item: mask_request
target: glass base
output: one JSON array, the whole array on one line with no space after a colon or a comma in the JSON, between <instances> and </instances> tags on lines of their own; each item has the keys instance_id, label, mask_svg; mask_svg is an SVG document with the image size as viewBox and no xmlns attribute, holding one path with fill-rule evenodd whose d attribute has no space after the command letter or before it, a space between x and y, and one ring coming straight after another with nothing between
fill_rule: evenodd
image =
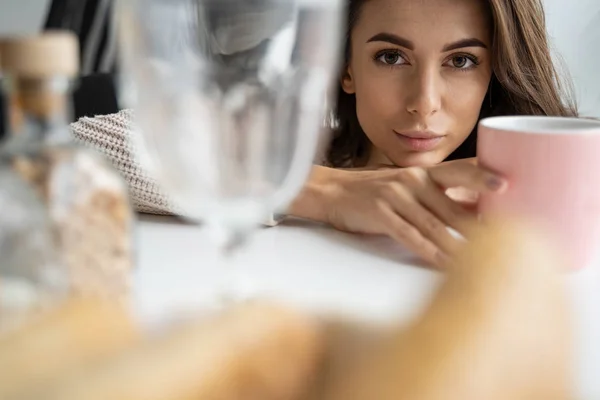
<instances>
[{"instance_id":1,"label":"glass base","mask_svg":"<svg viewBox=\"0 0 600 400\"><path fill-rule=\"evenodd\" d=\"M221 306L226 307L255 300L259 297L261 292L256 281L253 280L242 272L230 266L226 266L226 272L220 289L217 295L217 301Z\"/></svg>"}]
</instances>

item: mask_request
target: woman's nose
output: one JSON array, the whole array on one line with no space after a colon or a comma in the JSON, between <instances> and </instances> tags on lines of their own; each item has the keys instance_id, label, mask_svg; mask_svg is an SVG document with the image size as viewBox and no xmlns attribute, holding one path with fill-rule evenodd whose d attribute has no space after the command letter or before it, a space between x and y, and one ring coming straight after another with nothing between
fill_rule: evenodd
<instances>
[{"instance_id":1,"label":"woman's nose","mask_svg":"<svg viewBox=\"0 0 600 400\"><path fill-rule=\"evenodd\" d=\"M423 68L415 71L415 74L411 77L412 81L408 86L408 96L406 104L407 111L411 114L417 115L421 117L428 117L438 112L441 107L441 86L442 84L439 76L439 72L432 69Z\"/></svg>"}]
</instances>

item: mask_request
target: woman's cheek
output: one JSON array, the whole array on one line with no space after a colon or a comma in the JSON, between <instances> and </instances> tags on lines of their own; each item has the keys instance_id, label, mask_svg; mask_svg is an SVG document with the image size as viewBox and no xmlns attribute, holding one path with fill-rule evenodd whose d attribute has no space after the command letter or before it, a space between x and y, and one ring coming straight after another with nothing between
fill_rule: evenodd
<instances>
[{"instance_id":1,"label":"woman's cheek","mask_svg":"<svg viewBox=\"0 0 600 400\"><path fill-rule=\"evenodd\" d=\"M452 89L448 91L449 95L446 102L446 112L450 114L454 123L465 127L463 130L467 131L467 135L477 123L487 90L487 84L478 80L473 79L472 81L467 81L463 80L452 83Z\"/></svg>"},{"instance_id":2,"label":"woman's cheek","mask_svg":"<svg viewBox=\"0 0 600 400\"><path fill-rule=\"evenodd\" d=\"M397 119L398 115L401 115L402 107L401 93L402 93L401 85L395 77L388 72L387 76L380 74L374 74L367 80L362 81L359 87L357 87L357 112L360 123L371 127L378 126L382 127L388 121ZM364 126L365 130L369 128Z\"/></svg>"}]
</instances>

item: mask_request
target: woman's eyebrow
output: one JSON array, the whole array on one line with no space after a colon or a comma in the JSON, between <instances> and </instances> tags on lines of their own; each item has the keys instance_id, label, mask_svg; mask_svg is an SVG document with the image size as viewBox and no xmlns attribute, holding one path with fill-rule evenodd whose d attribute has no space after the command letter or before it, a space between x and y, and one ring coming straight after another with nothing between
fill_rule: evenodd
<instances>
[{"instance_id":1,"label":"woman's eyebrow","mask_svg":"<svg viewBox=\"0 0 600 400\"><path fill-rule=\"evenodd\" d=\"M487 49L488 47L484 42L476 38L466 38L446 45L443 47L442 52L445 52L462 48L471 47L479 47Z\"/></svg>"},{"instance_id":2,"label":"woman's eyebrow","mask_svg":"<svg viewBox=\"0 0 600 400\"><path fill-rule=\"evenodd\" d=\"M415 49L415 46L413 42L396 34L386 32L382 32L375 35L368 40L367 43L376 42L385 42L409 49L411 51ZM465 38L448 44L443 47L442 52L445 52L462 48L471 47L479 47L487 49L489 47L484 42L476 38Z\"/></svg>"},{"instance_id":3,"label":"woman's eyebrow","mask_svg":"<svg viewBox=\"0 0 600 400\"><path fill-rule=\"evenodd\" d=\"M368 40L367 43L376 42L384 42L389 43L403 47L404 47L410 50L414 50L414 44L409 40L401 37L395 34L384 32L375 35Z\"/></svg>"}]
</instances>

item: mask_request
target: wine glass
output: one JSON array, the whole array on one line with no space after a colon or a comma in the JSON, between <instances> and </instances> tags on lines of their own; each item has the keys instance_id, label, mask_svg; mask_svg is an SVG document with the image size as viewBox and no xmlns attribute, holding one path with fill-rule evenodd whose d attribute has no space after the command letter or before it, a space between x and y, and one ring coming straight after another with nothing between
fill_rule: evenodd
<instances>
[{"instance_id":1,"label":"wine glass","mask_svg":"<svg viewBox=\"0 0 600 400\"><path fill-rule=\"evenodd\" d=\"M144 150L149 157L146 167L151 169L185 216L207 224L224 258L247 238L254 228L285 207L298 193L308 175L325 126L327 103L339 66L344 0L120 0L116 14L119 22L123 74L127 96L133 104ZM235 283L230 277L223 290L227 297L237 297Z\"/></svg>"}]
</instances>

